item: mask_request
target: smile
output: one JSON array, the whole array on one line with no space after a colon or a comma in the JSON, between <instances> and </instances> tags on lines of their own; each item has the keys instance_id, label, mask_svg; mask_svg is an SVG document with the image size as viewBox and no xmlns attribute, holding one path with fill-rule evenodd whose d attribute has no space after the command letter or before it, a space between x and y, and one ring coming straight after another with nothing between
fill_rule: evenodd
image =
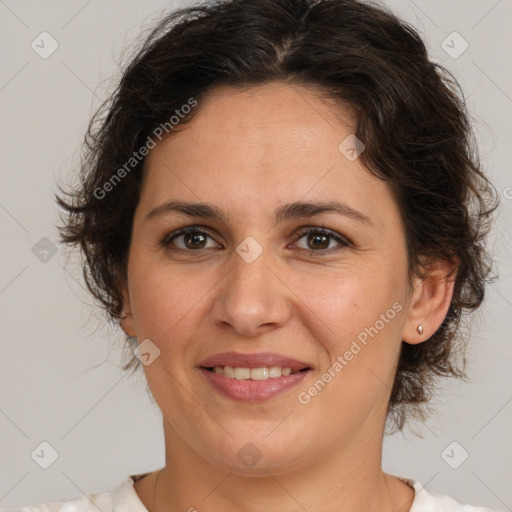
<instances>
[{"instance_id":1,"label":"smile","mask_svg":"<svg viewBox=\"0 0 512 512\"><path fill-rule=\"evenodd\" d=\"M222 375L229 378L233 378L237 380L252 380L259 381L287 376L293 373L298 373L298 371L292 371L292 369L288 367L273 366L269 367L261 367L255 368L223 366L214 366L216 367L206 369L214 372L215 374Z\"/></svg>"},{"instance_id":2,"label":"smile","mask_svg":"<svg viewBox=\"0 0 512 512\"><path fill-rule=\"evenodd\" d=\"M199 363L198 367L204 377L211 388L222 396L236 401L248 403L261 403L284 393L297 386L313 368L309 363L297 360L288 356L271 352L246 353L232 352L224 352L211 356Z\"/></svg>"}]
</instances>

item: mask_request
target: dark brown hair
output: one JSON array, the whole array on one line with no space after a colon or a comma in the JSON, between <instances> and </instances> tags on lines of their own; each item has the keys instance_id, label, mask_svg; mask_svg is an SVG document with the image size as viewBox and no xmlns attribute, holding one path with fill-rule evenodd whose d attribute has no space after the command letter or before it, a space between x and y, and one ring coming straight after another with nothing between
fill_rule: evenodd
<instances>
[{"instance_id":1,"label":"dark brown hair","mask_svg":"<svg viewBox=\"0 0 512 512\"><path fill-rule=\"evenodd\" d=\"M483 300L485 283L490 277L490 263L483 242L497 200L494 190L481 171L463 96L455 79L443 67L430 61L424 44L416 31L379 5L353 0L223 0L208 2L174 12L164 18L141 45L125 69L117 89L93 117L85 138L79 187L56 198L66 215L60 238L64 243L80 246L84 256L84 275L88 288L103 307L112 321L117 322L122 312L122 287L126 280L126 270L134 212L139 198L144 159L140 157L140 149L149 144L162 125L169 134L175 128L171 117L179 116L180 127L200 111L202 98L218 85L245 87L278 80L286 83L313 86L340 104L351 106L357 117L356 135L366 146L360 157L370 171L388 183L400 208L405 229L411 275L421 274L422 262L438 258L458 261L453 299L443 324L426 342L415 345L403 344L389 406L390 417L400 429L409 413L422 413L438 376L464 376L464 336L456 336L464 313L477 308ZM123 369L135 368L141 364L134 357ZM198 107L184 109L194 101Z\"/></svg>"}]
</instances>

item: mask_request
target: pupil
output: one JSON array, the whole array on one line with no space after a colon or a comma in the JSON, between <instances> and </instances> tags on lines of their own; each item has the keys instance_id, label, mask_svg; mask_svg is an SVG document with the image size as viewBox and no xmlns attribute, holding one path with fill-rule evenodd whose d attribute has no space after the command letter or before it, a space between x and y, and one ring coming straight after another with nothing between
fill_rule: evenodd
<instances>
[{"instance_id":1,"label":"pupil","mask_svg":"<svg viewBox=\"0 0 512 512\"><path fill-rule=\"evenodd\" d=\"M308 243L311 243L311 245L315 245L316 241L323 240L323 244L322 242L320 242L320 246L312 247L314 248L323 249L328 248L329 245L327 236L322 234L310 234L308 238Z\"/></svg>"},{"instance_id":2,"label":"pupil","mask_svg":"<svg viewBox=\"0 0 512 512\"><path fill-rule=\"evenodd\" d=\"M187 247L192 248L198 248L197 242L199 242L199 244L204 243L204 238L205 238L202 234L196 233L191 233L185 235L185 243Z\"/></svg>"}]
</instances>

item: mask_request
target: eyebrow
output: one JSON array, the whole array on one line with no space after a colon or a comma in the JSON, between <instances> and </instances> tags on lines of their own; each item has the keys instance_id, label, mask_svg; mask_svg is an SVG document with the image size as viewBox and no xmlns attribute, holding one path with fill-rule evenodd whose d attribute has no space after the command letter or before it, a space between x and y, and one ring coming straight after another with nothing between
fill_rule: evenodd
<instances>
[{"instance_id":1,"label":"eyebrow","mask_svg":"<svg viewBox=\"0 0 512 512\"><path fill-rule=\"evenodd\" d=\"M371 221L369 217L361 212L346 204L338 201L320 202L308 202L300 201L282 205L276 210L275 217L275 222L278 223L286 220L310 217L324 213L334 213L345 216L365 224L372 225ZM174 200L170 200L152 209L146 216L144 222L156 217L169 213L176 213L190 217L215 219L226 223L226 216L222 210L214 205L206 203L193 203Z\"/></svg>"}]
</instances>

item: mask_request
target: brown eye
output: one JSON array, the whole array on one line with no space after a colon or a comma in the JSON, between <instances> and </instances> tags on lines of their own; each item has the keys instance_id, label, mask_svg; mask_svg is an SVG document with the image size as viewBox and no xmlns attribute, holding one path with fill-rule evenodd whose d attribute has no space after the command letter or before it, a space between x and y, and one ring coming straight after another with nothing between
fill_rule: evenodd
<instances>
[{"instance_id":1,"label":"brown eye","mask_svg":"<svg viewBox=\"0 0 512 512\"><path fill-rule=\"evenodd\" d=\"M322 253L324 251L328 251L336 247L336 245L344 247L349 245L348 241L346 240L338 234L329 230L315 228L311 228L300 233L299 235L298 241L305 239L305 248L296 243L301 249L308 250L314 252Z\"/></svg>"},{"instance_id":2,"label":"brown eye","mask_svg":"<svg viewBox=\"0 0 512 512\"><path fill-rule=\"evenodd\" d=\"M163 246L170 249L174 249L174 248L185 251L198 251L203 249L214 248L218 246L211 237L207 233L196 228L183 228L172 233L166 236L161 242ZM211 239L210 246L208 246L208 239Z\"/></svg>"},{"instance_id":3,"label":"brown eye","mask_svg":"<svg viewBox=\"0 0 512 512\"><path fill-rule=\"evenodd\" d=\"M199 249L204 248L205 243L207 238L204 234L200 233L188 233L183 235L183 241L185 246L190 249Z\"/></svg>"},{"instance_id":4,"label":"brown eye","mask_svg":"<svg viewBox=\"0 0 512 512\"><path fill-rule=\"evenodd\" d=\"M307 235L307 243L311 249L325 249L329 248L329 236L322 234L310 233L312 234Z\"/></svg>"}]
</instances>

